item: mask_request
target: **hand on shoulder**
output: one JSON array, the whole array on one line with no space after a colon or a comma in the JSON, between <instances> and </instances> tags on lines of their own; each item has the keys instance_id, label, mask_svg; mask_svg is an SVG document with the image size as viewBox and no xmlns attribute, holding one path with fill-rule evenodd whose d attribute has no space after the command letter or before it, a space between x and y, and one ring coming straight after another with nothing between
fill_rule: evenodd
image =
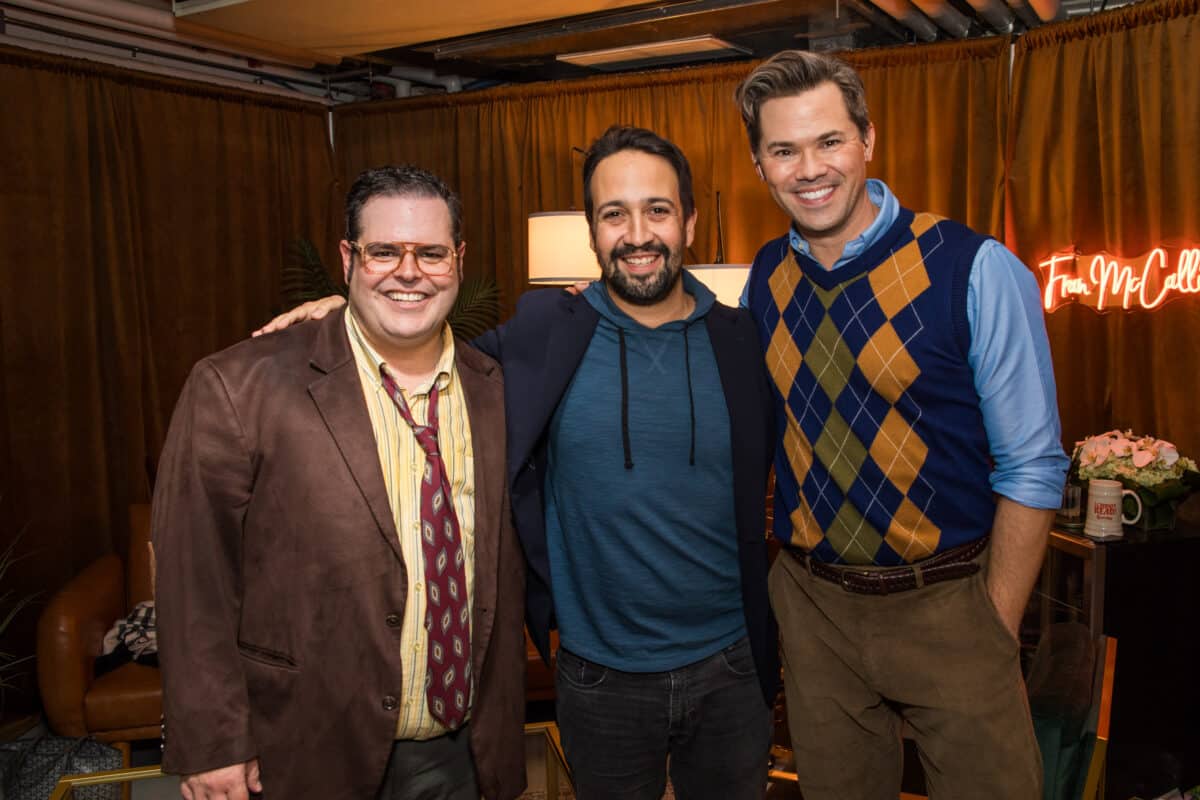
<instances>
[{"instance_id":1,"label":"hand on shoulder","mask_svg":"<svg viewBox=\"0 0 1200 800\"><path fill-rule=\"evenodd\" d=\"M330 295L320 299L306 302L292 309L277 316L260 328L252 332L253 337L282 330L294 324L310 320L318 320L339 309L346 303L346 299L339 295Z\"/></svg>"}]
</instances>

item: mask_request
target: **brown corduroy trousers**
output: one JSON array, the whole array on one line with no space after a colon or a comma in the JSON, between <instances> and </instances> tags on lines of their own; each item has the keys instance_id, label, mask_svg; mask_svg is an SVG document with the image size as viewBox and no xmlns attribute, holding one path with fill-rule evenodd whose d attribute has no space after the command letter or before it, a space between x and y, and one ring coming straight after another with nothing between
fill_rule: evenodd
<instances>
[{"instance_id":1,"label":"brown corduroy trousers","mask_svg":"<svg viewBox=\"0 0 1200 800\"><path fill-rule=\"evenodd\" d=\"M806 800L896 800L899 793L903 756L901 732L914 739L924 768L930 800L1037 800L1042 797L1042 768L1020 669L1018 643L1004 626L986 592L986 551L979 559L983 569L973 576L934 584L910 591L880 596L850 593L836 584L814 576L784 552L777 557L769 577L771 602L780 625L787 709L801 792Z\"/></svg>"}]
</instances>

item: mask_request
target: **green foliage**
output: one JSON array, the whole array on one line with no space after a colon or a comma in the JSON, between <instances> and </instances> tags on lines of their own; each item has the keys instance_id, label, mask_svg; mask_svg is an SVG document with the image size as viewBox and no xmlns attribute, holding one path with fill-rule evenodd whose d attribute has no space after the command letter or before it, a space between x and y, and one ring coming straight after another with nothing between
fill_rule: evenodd
<instances>
[{"instance_id":1,"label":"green foliage","mask_svg":"<svg viewBox=\"0 0 1200 800\"><path fill-rule=\"evenodd\" d=\"M281 278L281 294L285 307L289 309L308 301L314 300L335 294L345 297L347 293L346 287L332 278L322 263L317 249L311 241L302 236L292 241L289 261L283 266Z\"/></svg>"},{"instance_id":2,"label":"green foliage","mask_svg":"<svg viewBox=\"0 0 1200 800\"><path fill-rule=\"evenodd\" d=\"M4 635L11 623L22 610L36 599L36 594L13 598L13 590L5 590L0 595L0 639ZM33 654L20 657L7 652L0 652L0 711L3 710L3 695L5 691L15 687L16 666L33 658ZM24 533L23 528L0 554L0 585L4 585L8 570L25 557L16 555L16 548Z\"/></svg>"},{"instance_id":3,"label":"green foliage","mask_svg":"<svg viewBox=\"0 0 1200 800\"><path fill-rule=\"evenodd\" d=\"M498 324L500 291L494 280L488 277L475 276L466 279L462 282L457 299L447 318L455 335L467 340L473 339Z\"/></svg>"}]
</instances>

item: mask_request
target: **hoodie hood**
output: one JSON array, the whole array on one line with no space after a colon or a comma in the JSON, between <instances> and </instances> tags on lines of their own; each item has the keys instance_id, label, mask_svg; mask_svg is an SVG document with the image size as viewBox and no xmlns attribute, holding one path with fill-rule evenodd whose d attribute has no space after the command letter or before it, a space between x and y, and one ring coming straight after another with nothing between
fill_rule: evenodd
<instances>
[{"instance_id":1,"label":"hoodie hood","mask_svg":"<svg viewBox=\"0 0 1200 800\"><path fill-rule=\"evenodd\" d=\"M686 319L668 322L654 329L650 329L633 319L616 305L603 281L594 281L582 294L601 316L600 326L609 325L617 331L619 375L621 394L621 431L625 470L634 467L629 427L629 377L627 340L677 331L682 335L682 357L687 386L690 429L689 452L689 466L695 466L695 403L691 372L689 329L697 322L703 319L715 303L715 295L709 288L684 269L680 276L685 292L693 296L696 306Z\"/></svg>"},{"instance_id":2,"label":"hoodie hood","mask_svg":"<svg viewBox=\"0 0 1200 800\"><path fill-rule=\"evenodd\" d=\"M604 281L598 280L591 283L583 292L583 296L602 317L618 328L628 331L648 330L620 309L614 302ZM715 294L703 283L692 275L688 269L682 269L680 279L686 292L695 299L695 308L686 319L673 321L660 326L657 330L680 330L703 318L709 312L716 300Z\"/></svg>"}]
</instances>

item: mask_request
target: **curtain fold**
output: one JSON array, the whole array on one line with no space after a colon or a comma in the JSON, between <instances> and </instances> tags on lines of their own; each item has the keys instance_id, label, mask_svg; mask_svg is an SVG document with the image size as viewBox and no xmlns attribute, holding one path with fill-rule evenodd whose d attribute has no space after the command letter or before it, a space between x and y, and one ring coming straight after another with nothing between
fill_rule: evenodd
<instances>
[{"instance_id":1,"label":"curtain fold","mask_svg":"<svg viewBox=\"0 0 1200 800\"><path fill-rule=\"evenodd\" d=\"M0 374L0 424L5 538L28 519L27 546L35 555L22 564L20 583L51 591L101 553L126 549L126 505L148 499L147 460L156 460L176 397L193 362L244 337L279 307L280 272L293 237L309 236L332 258L339 205L325 107L156 78L82 61L0 48L0 93L7 101L0 129L6 152L0 162ZM35 615L26 614L20 624L31 629Z\"/></svg>"},{"instance_id":2,"label":"curtain fold","mask_svg":"<svg viewBox=\"0 0 1200 800\"><path fill-rule=\"evenodd\" d=\"M698 214L696 236L685 263L710 263L717 250L714 193L722 192L725 261L750 262L760 244L785 232L788 223L756 176L733 94L752 66L742 63L499 88L479 92L338 107L334 112L336 152L344 184L361 170L384 163L412 162L436 172L463 194L468 268L495 277L502 290L506 314L526 288L526 219L530 212L583 207L581 152L612 123L648 127L678 144L691 161ZM870 174L888 181L905 204L951 216L986 231L999 233L1002 212L1003 112L1007 105L1007 38L844 55L860 68L881 139ZM970 135L961 135L965 119Z\"/></svg>"},{"instance_id":3,"label":"curtain fold","mask_svg":"<svg viewBox=\"0 0 1200 800\"><path fill-rule=\"evenodd\" d=\"M1007 243L1032 268L1053 253L1074 248L1086 255L1107 252L1137 266L1149 251L1160 244L1171 248L1200 245L1200 186L1195 165L1195 143L1200 137L1200 96L1195 87L1200 70L1200 4L1194 0L1161 0L1131 6L1078 21L1051 26L1024 35L1015 48L1007 178ZM1129 427L1175 441L1185 454L1200 454L1200 429L1193 416L1200 348L1200 304L1194 294L1151 311L1102 313L1072 303L1047 315L1066 441L1115 427Z\"/></svg>"}]
</instances>

